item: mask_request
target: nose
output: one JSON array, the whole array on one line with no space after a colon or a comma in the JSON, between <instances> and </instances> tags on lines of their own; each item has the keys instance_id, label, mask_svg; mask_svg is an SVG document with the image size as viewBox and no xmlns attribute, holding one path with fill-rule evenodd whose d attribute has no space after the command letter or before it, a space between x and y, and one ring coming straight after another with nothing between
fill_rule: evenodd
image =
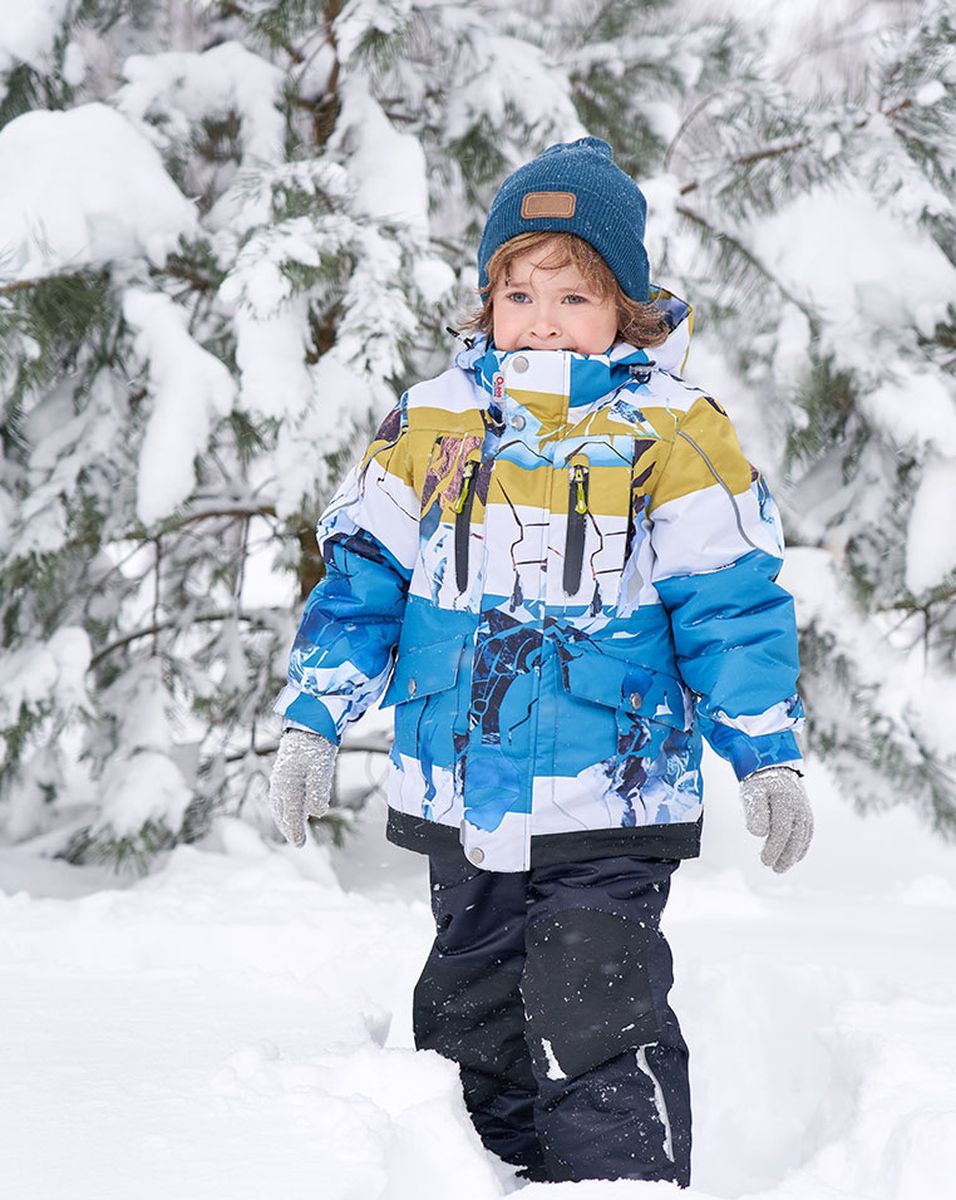
<instances>
[{"instance_id":1,"label":"nose","mask_svg":"<svg viewBox=\"0 0 956 1200\"><path fill-rule=\"evenodd\" d=\"M534 313L530 331L530 335L541 340L548 340L560 335L561 331L561 326L558 313L554 305L539 305Z\"/></svg>"}]
</instances>

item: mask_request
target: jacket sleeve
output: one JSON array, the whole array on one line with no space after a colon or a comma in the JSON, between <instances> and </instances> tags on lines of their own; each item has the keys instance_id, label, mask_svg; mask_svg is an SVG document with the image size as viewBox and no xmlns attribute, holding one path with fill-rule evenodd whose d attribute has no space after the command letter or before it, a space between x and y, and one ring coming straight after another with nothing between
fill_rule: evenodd
<instances>
[{"instance_id":1,"label":"jacket sleeve","mask_svg":"<svg viewBox=\"0 0 956 1200\"><path fill-rule=\"evenodd\" d=\"M403 410L401 404L387 416L362 461L347 476L318 523L317 540L327 571L308 597L290 656L287 683L274 707L290 723L313 730L338 744L347 725L358 719L383 692L393 663L418 543L418 504L411 477Z\"/></svg>"},{"instance_id":2,"label":"jacket sleeve","mask_svg":"<svg viewBox=\"0 0 956 1200\"><path fill-rule=\"evenodd\" d=\"M731 762L739 779L772 764L797 763L802 757L793 732L803 724L803 710L796 688L799 671L797 631L792 596L775 581L782 565L783 539L779 515L763 480L743 456L729 417L712 399L703 396L675 422L674 438L654 481L650 499L651 541L655 554L653 582L670 617L679 671L697 699L697 713L702 733L718 753Z\"/></svg>"}]
</instances>

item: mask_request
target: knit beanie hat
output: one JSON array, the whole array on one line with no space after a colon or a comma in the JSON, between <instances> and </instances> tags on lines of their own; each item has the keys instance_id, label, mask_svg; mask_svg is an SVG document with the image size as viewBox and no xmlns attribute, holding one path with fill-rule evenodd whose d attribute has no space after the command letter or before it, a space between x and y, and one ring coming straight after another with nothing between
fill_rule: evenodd
<instances>
[{"instance_id":1,"label":"knit beanie hat","mask_svg":"<svg viewBox=\"0 0 956 1200\"><path fill-rule=\"evenodd\" d=\"M479 289L488 286L487 264L496 249L511 238L526 232L564 232L577 235L597 250L608 264L624 293L636 301L647 301L649 292L649 261L643 244L647 204L641 190L613 161L613 150L604 140L587 136L571 143L556 144L506 178L492 203L478 250Z\"/></svg>"}]
</instances>

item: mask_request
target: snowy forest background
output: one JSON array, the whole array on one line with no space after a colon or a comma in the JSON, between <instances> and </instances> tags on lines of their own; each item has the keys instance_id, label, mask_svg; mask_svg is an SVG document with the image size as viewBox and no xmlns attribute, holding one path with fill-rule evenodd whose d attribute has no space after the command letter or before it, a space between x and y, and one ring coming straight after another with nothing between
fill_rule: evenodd
<instances>
[{"instance_id":1,"label":"snowy forest background","mask_svg":"<svg viewBox=\"0 0 956 1200\"><path fill-rule=\"evenodd\" d=\"M0 0L0 839L81 863L147 866L158 851L204 836L216 815L241 816L269 835L264 791L279 724L271 714L301 602L319 573L312 528L336 482L405 385L444 368L454 347L446 329L474 302L476 234L501 176L551 143L590 133L605 137L648 195L652 277L694 304L698 318L687 375L724 401L782 505L791 549L784 579L799 600L810 755L822 758L859 809L911 804L943 838L956 836L956 218L956 5L952 0L795 3L640 0ZM340 833L366 793L353 776L340 795ZM357 755L382 744L360 730L351 743Z\"/></svg>"},{"instance_id":2,"label":"snowy forest background","mask_svg":"<svg viewBox=\"0 0 956 1200\"><path fill-rule=\"evenodd\" d=\"M278 842L264 794L279 727L271 712L302 600L318 573L312 526L335 483L404 385L446 367L455 344L446 331L474 301L476 235L500 176L556 140L603 135L647 193L653 276L697 309L688 375L724 402L784 509L789 545L784 581L798 597L809 724L807 782L818 830L806 860L782 878L762 868L727 766L707 760L708 811L702 857L681 866L664 918L676 969L673 1002L689 1045L694 1112L694 1190L628 1181L527 1185L522 1199L923 1200L951 1195L956 1128L956 322L956 0L0 0L0 1071L0 1162L6 1191L25 1200L501 1200L522 1185L477 1141L452 1063L413 1048L410 995L434 934L424 860L382 839L384 714L366 716L341 757L337 815L300 851Z\"/></svg>"}]
</instances>

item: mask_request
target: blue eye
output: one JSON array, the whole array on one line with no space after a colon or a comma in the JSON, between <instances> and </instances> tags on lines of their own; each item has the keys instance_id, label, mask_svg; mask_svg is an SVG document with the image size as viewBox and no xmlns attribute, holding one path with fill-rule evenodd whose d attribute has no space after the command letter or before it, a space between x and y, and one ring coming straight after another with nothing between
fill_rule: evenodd
<instances>
[{"instance_id":1,"label":"blue eye","mask_svg":"<svg viewBox=\"0 0 956 1200\"><path fill-rule=\"evenodd\" d=\"M508 293L507 298L510 301L518 303L522 303L528 300L527 294L519 291Z\"/></svg>"},{"instance_id":2,"label":"blue eye","mask_svg":"<svg viewBox=\"0 0 956 1200\"><path fill-rule=\"evenodd\" d=\"M570 294L565 297L565 301L570 304L575 305L585 303L587 303L587 298L579 294Z\"/></svg>"}]
</instances>

